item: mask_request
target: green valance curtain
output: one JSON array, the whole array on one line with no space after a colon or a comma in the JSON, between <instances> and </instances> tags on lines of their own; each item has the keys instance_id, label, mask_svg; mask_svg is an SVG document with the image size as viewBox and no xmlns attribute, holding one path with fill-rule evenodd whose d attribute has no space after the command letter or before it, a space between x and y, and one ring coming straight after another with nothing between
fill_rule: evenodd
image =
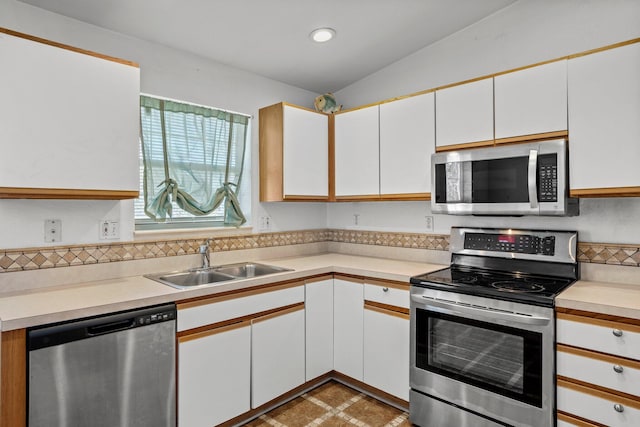
<instances>
[{"instance_id":1,"label":"green valance curtain","mask_svg":"<svg viewBox=\"0 0 640 427\"><path fill-rule=\"evenodd\" d=\"M242 175L249 118L240 114L145 96L141 96L141 137L144 168L144 185L145 213L155 221L163 222L172 216L172 202L182 209L196 216L208 215L215 210L224 202L224 224L238 227L246 222L236 195Z\"/></svg>"}]
</instances>

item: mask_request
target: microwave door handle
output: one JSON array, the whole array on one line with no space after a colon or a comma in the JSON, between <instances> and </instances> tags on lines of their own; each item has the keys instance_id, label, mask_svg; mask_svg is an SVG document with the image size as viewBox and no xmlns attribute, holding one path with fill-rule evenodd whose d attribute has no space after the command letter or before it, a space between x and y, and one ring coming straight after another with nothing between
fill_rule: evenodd
<instances>
[{"instance_id":1,"label":"microwave door handle","mask_svg":"<svg viewBox=\"0 0 640 427\"><path fill-rule=\"evenodd\" d=\"M533 210L534 209L538 208L537 185L537 166L538 150L530 150L529 156L528 171L528 190L529 194L530 206Z\"/></svg>"}]
</instances>

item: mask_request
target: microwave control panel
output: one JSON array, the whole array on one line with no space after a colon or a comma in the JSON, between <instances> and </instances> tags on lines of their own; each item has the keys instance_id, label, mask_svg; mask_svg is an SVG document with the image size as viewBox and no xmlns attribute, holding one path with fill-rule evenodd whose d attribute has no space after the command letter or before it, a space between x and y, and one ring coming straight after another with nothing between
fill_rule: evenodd
<instances>
[{"instance_id":1,"label":"microwave control panel","mask_svg":"<svg viewBox=\"0 0 640 427\"><path fill-rule=\"evenodd\" d=\"M540 202L558 202L558 177L557 156L554 154L546 154L538 156L538 178L539 182L538 191L538 198Z\"/></svg>"},{"instance_id":2,"label":"microwave control panel","mask_svg":"<svg viewBox=\"0 0 640 427\"><path fill-rule=\"evenodd\" d=\"M464 248L476 250L500 252L508 252L528 254L539 254L553 256L555 253L555 236L542 237L520 234L494 234L472 233L465 233L464 239Z\"/></svg>"}]
</instances>

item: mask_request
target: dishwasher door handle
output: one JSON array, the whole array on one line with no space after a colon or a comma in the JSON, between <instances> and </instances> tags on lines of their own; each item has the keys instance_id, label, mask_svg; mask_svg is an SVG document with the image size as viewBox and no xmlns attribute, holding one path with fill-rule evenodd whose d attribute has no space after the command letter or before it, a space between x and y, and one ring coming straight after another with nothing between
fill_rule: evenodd
<instances>
[{"instance_id":1,"label":"dishwasher door handle","mask_svg":"<svg viewBox=\"0 0 640 427\"><path fill-rule=\"evenodd\" d=\"M130 318L124 320L108 323L97 325L89 326L87 329L87 336L93 336L100 335L119 331L129 329L135 325L135 318Z\"/></svg>"}]
</instances>

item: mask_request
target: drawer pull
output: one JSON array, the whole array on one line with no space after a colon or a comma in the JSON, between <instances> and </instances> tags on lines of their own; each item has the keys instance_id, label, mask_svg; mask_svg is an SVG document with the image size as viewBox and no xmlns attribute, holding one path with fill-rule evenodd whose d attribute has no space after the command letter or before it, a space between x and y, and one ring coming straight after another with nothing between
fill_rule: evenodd
<instances>
[{"instance_id":1,"label":"drawer pull","mask_svg":"<svg viewBox=\"0 0 640 427\"><path fill-rule=\"evenodd\" d=\"M612 332L614 336L619 337L621 337L623 335L623 331L619 329L614 329Z\"/></svg>"},{"instance_id":2,"label":"drawer pull","mask_svg":"<svg viewBox=\"0 0 640 427\"><path fill-rule=\"evenodd\" d=\"M616 373L622 373L624 369L623 368L623 367L619 365L615 365L614 364L613 369Z\"/></svg>"},{"instance_id":3,"label":"drawer pull","mask_svg":"<svg viewBox=\"0 0 640 427\"><path fill-rule=\"evenodd\" d=\"M389 288L388 287L384 287L382 288L383 292L388 292L389 290Z\"/></svg>"},{"instance_id":4,"label":"drawer pull","mask_svg":"<svg viewBox=\"0 0 640 427\"><path fill-rule=\"evenodd\" d=\"M620 413L624 412L624 406L620 404L614 404L614 410Z\"/></svg>"}]
</instances>

